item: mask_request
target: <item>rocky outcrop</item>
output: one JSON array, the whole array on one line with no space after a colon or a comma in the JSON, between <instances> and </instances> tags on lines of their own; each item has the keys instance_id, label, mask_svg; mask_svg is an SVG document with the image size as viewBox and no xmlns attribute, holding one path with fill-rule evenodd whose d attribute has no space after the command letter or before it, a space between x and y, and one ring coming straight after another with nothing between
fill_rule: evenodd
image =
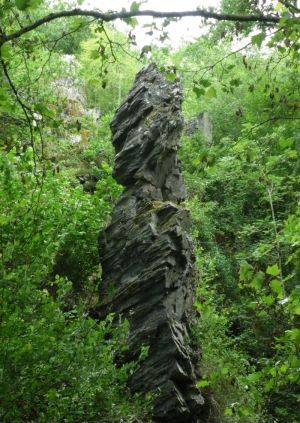
<instances>
[{"instance_id":1,"label":"rocky outcrop","mask_svg":"<svg viewBox=\"0 0 300 423\"><path fill-rule=\"evenodd\" d=\"M168 82L153 64L139 72L127 99L118 110L111 126L116 154L114 178L126 188L114 210L110 225L100 234L100 253L103 272L99 311L101 318L110 312L119 313L130 320L129 353L127 359L137 359L143 346L149 347L148 354L130 380L130 387L134 392L155 392L154 422L206 422L204 400L195 383L199 380L196 364L199 354L190 346L189 327L192 317L195 272L193 244L189 235L190 216L187 210L179 204L186 198L180 163L177 154L183 122L181 111L182 94L180 84Z\"/></svg>"},{"instance_id":2,"label":"rocky outcrop","mask_svg":"<svg viewBox=\"0 0 300 423\"><path fill-rule=\"evenodd\" d=\"M208 145L211 145L213 142L213 131L212 122L207 112L201 112L199 115L190 120L185 122L185 126L184 131L187 135L191 136L195 134L197 131L201 130Z\"/></svg>"}]
</instances>

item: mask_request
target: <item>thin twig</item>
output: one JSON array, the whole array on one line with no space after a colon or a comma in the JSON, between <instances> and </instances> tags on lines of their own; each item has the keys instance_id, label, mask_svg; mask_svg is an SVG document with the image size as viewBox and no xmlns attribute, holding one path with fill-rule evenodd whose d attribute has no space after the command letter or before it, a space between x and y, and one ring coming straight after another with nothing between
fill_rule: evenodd
<instances>
[{"instance_id":1,"label":"thin twig","mask_svg":"<svg viewBox=\"0 0 300 423\"><path fill-rule=\"evenodd\" d=\"M30 132L30 144L33 150L34 169L36 175L37 167L36 158L37 154L35 149L34 140L34 133L30 115L32 116L33 114L30 108L22 101L16 88L10 77L6 64L0 54L0 62L2 66L4 74L13 93L25 116Z\"/></svg>"},{"instance_id":2,"label":"thin twig","mask_svg":"<svg viewBox=\"0 0 300 423\"><path fill-rule=\"evenodd\" d=\"M280 22L280 17L274 15L234 14L218 13L201 9L180 12L176 11L166 12L162 12L151 10L123 11L119 12L105 13L94 10L72 9L74 10L67 10L51 13L43 17L13 33L9 34L2 34L0 37L0 44L16 39L29 32L47 23L60 18L79 16L91 17L106 22L110 22L119 19L125 19L142 16L150 16L154 18L169 18L200 17L207 19L213 19L219 21L255 22L262 22L268 24L276 24Z\"/></svg>"},{"instance_id":3,"label":"thin twig","mask_svg":"<svg viewBox=\"0 0 300 423\"><path fill-rule=\"evenodd\" d=\"M36 79L33 81L34 83L38 82L41 77L42 76L46 66L49 62L51 59L52 54L56 47L59 42L60 41L64 38L80 30L89 25L95 21L95 19L91 19L93 20L88 21L88 23L83 24L79 27L75 29L68 32L64 33L58 38L50 41L53 42L53 43L50 49L49 50L49 55L43 64L40 72Z\"/></svg>"}]
</instances>

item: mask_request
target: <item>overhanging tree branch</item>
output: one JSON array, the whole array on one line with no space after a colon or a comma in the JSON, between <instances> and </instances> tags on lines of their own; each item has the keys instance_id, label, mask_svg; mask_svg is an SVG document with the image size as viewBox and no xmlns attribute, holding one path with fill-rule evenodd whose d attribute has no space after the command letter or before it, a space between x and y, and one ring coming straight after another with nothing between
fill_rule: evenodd
<instances>
[{"instance_id":1,"label":"overhanging tree branch","mask_svg":"<svg viewBox=\"0 0 300 423\"><path fill-rule=\"evenodd\" d=\"M250 14L246 15L240 14L224 14L200 9L189 11L175 12L162 12L151 10L123 11L119 12L105 13L98 11L90 10L74 9L72 10L62 11L51 13L43 17L13 33L9 34L0 34L0 45L8 41L14 40L31 31L47 23L60 18L79 16L90 17L107 22L113 21L119 19L125 19L142 16L148 16L156 18L171 18L194 17L199 17L212 19L220 21L252 22L257 22L275 24L280 21L280 17L273 15L256 15Z\"/></svg>"}]
</instances>

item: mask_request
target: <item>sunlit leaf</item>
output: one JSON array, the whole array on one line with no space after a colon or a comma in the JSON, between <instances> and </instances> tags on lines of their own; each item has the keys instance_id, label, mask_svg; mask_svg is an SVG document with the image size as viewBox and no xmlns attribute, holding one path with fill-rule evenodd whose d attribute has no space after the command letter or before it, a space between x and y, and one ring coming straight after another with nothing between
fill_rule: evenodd
<instances>
[{"instance_id":1,"label":"sunlit leaf","mask_svg":"<svg viewBox=\"0 0 300 423\"><path fill-rule=\"evenodd\" d=\"M212 86L211 86L206 90L205 94L207 98L208 97L210 99L216 97L217 95L216 89Z\"/></svg>"},{"instance_id":2,"label":"sunlit leaf","mask_svg":"<svg viewBox=\"0 0 300 423\"><path fill-rule=\"evenodd\" d=\"M6 59L10 57L11 49L9 45L10 44L5 44L1 46L1 57L4 59Z\"/></svg>"},{"instance_id":3,"label":"sunlit leaf","mask_svg":"<svg viewBox=\"0 0 300 423\"><path fill-rule=\"evenodd\" d=\"M269 295L267 296L262 296L262 300L266 305L270 306L275 302L275 298L273 296Z\"/></svg>"},{"instance_id":4,"label":"sunlit leaf","mask_svg":"<svg viewBox=\"0 0 300 423\"><path fill-rule=\"evenodd\" d=\"M90 58L94 60L99 58L100 57L99 52L98 50L92 50L90 53Z\"/></svg>"},{"instance_id":5,"label":"sunlit leaf","mask_svg":"<svg viewBox=\"0 0 300 423\"><path fill-rule=\"evenodd\" d=\"M274 279L270 282L270 286L273 292L274 292L279 296L277 297L283 298L283 295L284 293L281 281L277 280L278 279Z\"/></svg>"},{"instance_id":6,"label":"sunlit leaf","mask_svg":"<svg viewBox=\"0 0 300 423\"><path fill-rule=\"evenodd\" d=\"M269 275L276 276L280 274L280 270L277 264L273 264L275 265L269 266L267 268L266 273Z\"/></svg>"},{"instance_id":7,"label":"sunlit leaf","mask_svg":"<svg viewBox=\"0 0 300 423\"><path fill-rule=\"evenodd\" d=\"M203 379L203 380L198 381L196 385L198 388L202 388L206 387L210 385L210 382L207 380Z\"/></svg>"},{"instance_id":8,"label":"sunlit leaf","mask_svg":"<svg viewBox=\"0 0 300 423\"><path fill-rule=\"evenodd\" d=\"M175 73L171 72L167 73L166 76L167 80L171 81L171 82L175 81L177 77Z\"/></svg>"}]
</instances>

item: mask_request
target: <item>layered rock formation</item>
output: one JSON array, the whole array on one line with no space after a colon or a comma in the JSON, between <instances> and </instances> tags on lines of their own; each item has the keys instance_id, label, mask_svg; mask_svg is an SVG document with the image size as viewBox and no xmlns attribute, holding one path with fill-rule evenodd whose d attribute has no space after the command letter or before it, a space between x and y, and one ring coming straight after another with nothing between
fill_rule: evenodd
<instances>
[{"instance_id":1,"label":"layered rock formation","mask_svg":"<svg viewBox=\"0 0 300 423\"><path fill-rule=\"evenodd\" d=\"M103 275L99 313L103 316L110 312L118 312L130 320L129 359L137 359L143 346L149 346L148 355L130 380L131 390L139 392L155 391L154 422L204 422L204 399L195 385L199 377L196 370L197 352L192 350L189 338L189 325L193 308L194 276L194 253L189 231L190 220L188 211L179 205L186 196L177 152L183 123L181 112L182 92L179 84L168 82L153 64L138 73L133 87L127 99L118 110L111 126L116 154L114 178L126 188L114 210L111 222L100 236L100 252Z\"/></svg>"}]
</instances>

